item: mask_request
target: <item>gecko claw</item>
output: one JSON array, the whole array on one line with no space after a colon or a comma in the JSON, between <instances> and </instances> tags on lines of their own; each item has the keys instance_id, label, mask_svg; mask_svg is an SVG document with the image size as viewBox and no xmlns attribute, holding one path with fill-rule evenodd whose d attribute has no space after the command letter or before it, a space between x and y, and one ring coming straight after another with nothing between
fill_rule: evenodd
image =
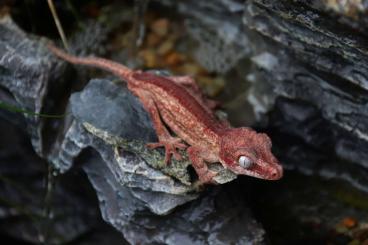
<instances>
[{"instance_id":1,"label":"gecko claw","mask_svg":"<svg viewBox=\"0 0 368 245\"><path fill-rule=\"evenodd\" d=\"M177 152L177 149L185 149L188 147L183 143L181 143L181 138L171 137L169 138L160 139L159 142L153 143L148 143L147 146L148 147L152 149L160 147L164 147L165 149L165 163L168 164L169 164L171 160L171 156L172 154L177 161L178 161L182 160L182 156Z\"/></svg>"},{"instance_id":2,"label":"gecko claw","mask_svg":"<svg viewBox=\"0 0 368 245\"><path fill-rule=\"evenodd\" d=\"M198 176L199 178L198 183L199 185L210 184L216 184L216 181L213 180L214 177L218 175L218 172L213 172L215 171L208 170L207 172L203 174Z\"/></svg>"}]
</instances>

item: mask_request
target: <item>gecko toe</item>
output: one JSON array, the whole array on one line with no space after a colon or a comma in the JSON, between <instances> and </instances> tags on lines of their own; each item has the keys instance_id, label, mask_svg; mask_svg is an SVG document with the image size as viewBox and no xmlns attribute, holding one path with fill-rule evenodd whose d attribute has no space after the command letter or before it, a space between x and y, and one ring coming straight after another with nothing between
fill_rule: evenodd
<instances>
[{"instance_id":1,"label":"gecko toe","mask_svg":"<svg viewBox=\"0 0 368 245\"><path fill-rule=\"evenodd\" d=\"M219 173L209 170L207 172L202 175L198 176L199 178L199 182L202 184L216 184L216 183L213 178L218 175L217 174Z\"/></svg>"},{"instance_id":2,"label":"gecko toe","mask_svg":"<svg viewBox=\"0 0 368 245\"><path fill-rule=\"evenodd\" d=\"M171 160L171 152L166 149L165 152L165 164L168 165L170 164Z\"/></svg>"},{"instance_id":3,"label":"gecko toe","mask_svg":"<svg viewBox=\"0 0 368 245\"><path fill-rule=\"evenodd\" d=\"M182 156L174 149L172 153L173 153L174 156L177 161L181 161L182 160Z\"/></svg>"},{"instance_id":4,"label":"gecko toe","mask_svg":"<svg viewBox=\"0 0 368 245\"><path fill-rule=\"evenodd\" d=\"M161 147L164 145L162 143L158 142L156 143L147 143L146 146L151 149L155 149L156 148Z\"/></svg>"},{"instance_id":5,"label":"gecko toe","mask_svg":"<svg viewBox=\"0 0 368 245\"><path fill-rule=\"evenodd\" d=\"M165 149L165 163L168 164L171 162L171 156L172 154L177 161L183 160L182 159L181 153L177 152L177 149L185 149L188 147L183 143L181 143L181 139L173 137L169 138L162 139L158 142L145 144L151 149L152 149L160 147L164 147Z\"/></svg>"}]
</instances>

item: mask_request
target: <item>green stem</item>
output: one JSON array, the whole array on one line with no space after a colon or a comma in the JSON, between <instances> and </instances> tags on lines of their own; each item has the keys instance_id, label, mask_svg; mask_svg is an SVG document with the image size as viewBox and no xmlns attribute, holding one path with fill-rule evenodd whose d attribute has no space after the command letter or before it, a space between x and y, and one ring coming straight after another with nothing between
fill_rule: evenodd
<instances>
[{"instance_id":1,"label":"green stem","mask_svg":"<svg viewBox=\"0 0 368 245\"><path fill-rule=\"evenodd\" d=\"M62 118L66 116L66 114L60 115L51 115L40 113L38 113L26 110L15 106L10 104L5 103L1 101L0 102L0 108L2 108L11 111L21 113L23 113L34 116L38 116L46 118Z\"/></svg>"}]
</instances>

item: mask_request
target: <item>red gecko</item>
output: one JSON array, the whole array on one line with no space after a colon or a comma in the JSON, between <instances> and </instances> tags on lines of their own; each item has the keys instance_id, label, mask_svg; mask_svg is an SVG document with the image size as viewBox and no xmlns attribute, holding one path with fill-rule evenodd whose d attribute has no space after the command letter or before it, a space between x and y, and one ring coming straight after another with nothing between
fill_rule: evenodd
<instances>
[{"instance_id":1,"label":"red gecko","mask_svg":"<svg viewBox=\"0 0 368 245\"><path fill-rule=\"evenodd\" d=\"M226 168L237 174L246 175L269 180L276 180L281 178L284 171L271 151L271 141L266 134L256 132L250 128L243 127L239 128L233 128L226 122L217 120L210 108L209 102L202 95L193 79L188 76L180 76L164 77L141 71L134 71L123 65L103 58L89 57L84 58L73 56L50 44L49 49L57 56L74 64L79 64L93 66L109 71L127 81L128 87L140 100L152 119L159 142L147 144L150 148L165 147L165 160L167 164L170 160L172 154L178 161L182 157L176 150L185 148L201 183L211 183L216 173L209 170L207 164L219 162ZM175 133L177 137L171 135L166 126Z\"/></svg>"}]
</instances>

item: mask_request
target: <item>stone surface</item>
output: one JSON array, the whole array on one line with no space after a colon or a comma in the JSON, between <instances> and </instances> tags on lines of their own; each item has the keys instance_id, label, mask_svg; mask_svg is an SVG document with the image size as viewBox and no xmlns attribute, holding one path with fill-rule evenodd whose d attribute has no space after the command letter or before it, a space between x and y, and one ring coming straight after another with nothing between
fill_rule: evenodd
<instances>
[{"instance_id":1,"label":"stone surface","mask_svg":"<svg viewBox=\"0 0 368 245\"><path fill-rule=\"evenodd\" d=\"M252 42L258 52L251 59L260 70L255 72L260 80L265 80L270 88L274 97L288 98L290 103L302 101L310 103L320 111L320 116L330 122L331 135L318 134L313 136L331 140L334 153L344 159L367 167L366 155L365 150L368 146L368 96L368 81L365 76L368 66L368 54L362 33L357 32L353 35L344 35L354 30L346 27L343 33L340 28L345 24L336 22L333 16L327 17L315 11L309 3L302 8L285 1L248 1L243 19L244 24L253 32L257 33L256 42ZM287 114L295 118L299 113L307 126L309 117L295 110L283 110ZM297 134L308 143L309 132L294 130L293 134Z\"/></svg>"},{"instance_id":2,"label":"stone surface","mask_svg":"<svg viewBox=\"0 0 368 245\"><path fill-rule=\"evenodd\" d=\"M118 183L108 167L95 157L89 160L84 168L97 192L100 202L103 218L124 234L125 238L132 244L229 244L229 241L233 244L265 244L265 234L260 224L255 221L243 200L236 197L238 193L227 190L212 192L164 216L158 216L154 214L167 212L167 208L177 205L184 200L179 196L175 199L173 195L155 193L151 191L146 191L139 188L129 188ZM125 160L136 163L138 159L133 155L126 154Z\"/></svg>"},{"instance_id":3,"label":"stone surface","mask_svg":"<svg viewBox=\"0 0 368 245\"><path fill-rule=\"evenodd\" d=\"M155 142L157 139L148 115L141 105L138 99L134 96L125 88L112 83L107 80L92 80L81 93L73 94L71 98L71 111L79 123L83 124L87 131L104 141L115 148L120 147L124 150L136 153L144 159L151 166L175 178L185 185L191 185L191 180L187 170L190 163L185 155L185 161L180 162L173 159L171 164L166 165L163 158L162 149L150 150L144 145L148 142ZM225 169L217 167L218 175L215 180L220 183L224 183L234 179L235 175ZM60 167L66 163L56 165L63 171L68 168ZM115 159L121 159L120 157Z\"/></svg>"},{"instance_id":4,"label":"stone surface","mask_svg":"<svg viewBox=\"0 0 368 245\"><path fill-rule=\"evenodd\" d=\"M198 42L198 47L193 51L194 55L202 66L211 72L225 73L236 66L239 61L251 52L248 37L243 31L242 24L240 21L244 7L241 1L224 0L222 1L182 1L176 2L164 0L162 3L176 8L178 12L184 15L186 19L185 25L189 35L193 39Z\"/></svg>"},{"instance_id":5,"label":"stone surface","mask_svg":"<svg viewBox=\"0 0 368 245\"><path fill-rule=\"evenodd\" d=\"M368 191L367 183L368 179L367 168L363 165L357 164L353 164L348 157L344 157L340 154L346 154L350 157L365 156L365 151L356 152L348 150L347 146L336 149L341 144L345 144L358 150L362 146L360 141L352 135L340 130L336 129L333 124L328 120L323 118L318 108L306 102L299 102L289 99L283 99L279 98L275 104L275 108L270 115L270 120L272 124L269 129L272 133L271 135L274 140L275 149L280 156L280 160L283 164L284 168L290 170L296 170L308 176L318 176L332 181L338 179L346 181L356 188L364 191ZM288 137L288 143L284 142L284 137Z\"/></svg>"},{"instance_id":6,"label":"stone surface","mask_svg":"<svg viewBox=\"0 0 368 245\"><path fill-rule=\"evenodd\" d=\"M354 184L366 189L365 178L361 181L359 172L366 174L368 165L366 149L368 148L368 81L366 76L368 65L368 52L364 25L366 18L363 14L367 7L364 1L348 1L344 3L337 1L283 1L251 0L242 4L238 1L215 1L197 4L189 1L175 3L163 1L163 3L174 7L189 20L187 27L193 38L201 43L201 36L206 36L209 30L215 30L212 37L202 38L210 43L222 40L236 49L239 54L250 59L251 66L245 66L236 58L233 63L224 61L238 71L243 71L244 80L252 83L248 93L244 94L251 105L259 125L284 132L279 137L286 139L284 135L294 135L316 150L316 155L337 156L346 165L345 170L334 169L333 164L329 167L330 171L326 171L326 176L348 179ZM288 161L287 167L293 164L296 169L308 169L311 173L318 168L318 164L302 166L297 162ZM225 57L220 51L207 49L206 57L217 62L219 58L212 58L218 55ZM266 113L281 110L280 118L273 116L271 120ZM315 121L327 131L316 130ZM341 171L353 172L355 174L342 174ZM226 53L231 54L231 49L225 47ZM222 70L211 69L218 72L226 72L229 70ZM329 142L328 148L320 142ZM189 23L194 23L194 30ZM201 57L196 57L201 63Z\"/></svg>"},{"instance_id":7,"label":"stone surface","mask_svg":"<svg viewBox=\"0 0 368 245\"><path fill-rule=\"evenodd\" d=\"M357 241L364 240L361 235L367 234L368 204L368 198L365 192L359 191L350 187L341 181L331 179L321 178L316 175L309 176L292 171L288 171L288 173L283 180L273 185L267 185L267 183L261 183L258 187L258 192L253 195L253 202L255 206L260 207L255 211L258 218L263 223L272 244L285 244L286 241L291 244L348 244L355 240ZM354 227L342 224L345 219L351 219L356 221Z\"/></svg>"},{"instance_id":8,"label":"stone surface","mask_svg":"<svg viewBox=\"0 0 368 245\"><path fill-rule=\"evenodd\" d=\"M46 183L48 171L48 165L46 161L38 156L34 151L27 134L19 130L19 128L4 120L0 120L0 160L1 164L0 175L0 228L3 234L7 234L15 237L19 240L27 241L33 243L39 243L46 240L48 244L58 244L72 241L84 234L94 230L99 230L100 217L96 199L92 188L91 188L85 175L82 171L75 171L62 176L54 177L54 184L49 193L52 197L49 201L44 200L47 192ZM50 220L47 220L46 210L50 210Z\"/></svg>"},{"instance_id":9,"label":"stone surface","mask_svg":"<svg viewBox=\"0 0 368 245\"><path fill-rule=\"evenodd\" d=\"M105 80L96 80L91 81L82 92L74 94L71 98L71 110L76 119L67 132L64 141L61 145L60 155L54 158L54 166L64 172L70 168L74 159L78 158L94 187L100 202L101 211L104 219L124 234L127 240L133 244L138 243L157 243L176 244L180 240L183 244L208 240L208 243L217 244L221 241L225 244L228 238L241 245L243 241L264 241L264 232L260 225L252 218L249 210L245 209L243 205L226 202L226 198L211 193L211 197L203 197L209 207L193 204L175 212L175 208L199 197L191 183L187 170L188 163L174 162L168 167L161 167L156 163L163 162L163 153L157 150L149 150L144 146L147 141L156 139L148 116L137 99L123 87ZM249 227L246 233L240 232L232 236L228 229L229 221L215 214L222 214L230 219L238 216L233 216L233 212L243 213L239 222ZM205 212L211 213L210 217L200 217L193 221L188 221L187 216L194 212ZM221 168L219 174L225 182L234 179L232 175L221 174ZM221 209L212 204L217 198L221 199L220 203L225 203ZM219 224L211 229L206 231L208 225L214 222ZM192 227L197 221L203 223L203 227ZM152 226L157 227L154 233ZM202 235L205 231L209 235ZM193 241L191 236L196 237Z\"/></svg>"},{"instance_id":10,"label":"stone surface","mask_svg":"<svg viewBox=\"0 0 368 245\"><path fill-rule=\"evenodd\" d=\"M63 94L54 95L53 99L47 97L62 86L63 82L59 77L61 71L56 60L48 52L40 38L34 37L25 33L14 23L10 17L6 15L0 18L0 74L1 96L3 101L29 111L36 113L47 112L51 104ZM44 155L48 148L43 140L42 132L45 128L45 122L38 116L24 114L27 130L31 137L34 148L40 155ZM23 119L15 116L15 118L22 123ZM44 103L47 98L48 102Z\"/></svg>"}]
</instances>

